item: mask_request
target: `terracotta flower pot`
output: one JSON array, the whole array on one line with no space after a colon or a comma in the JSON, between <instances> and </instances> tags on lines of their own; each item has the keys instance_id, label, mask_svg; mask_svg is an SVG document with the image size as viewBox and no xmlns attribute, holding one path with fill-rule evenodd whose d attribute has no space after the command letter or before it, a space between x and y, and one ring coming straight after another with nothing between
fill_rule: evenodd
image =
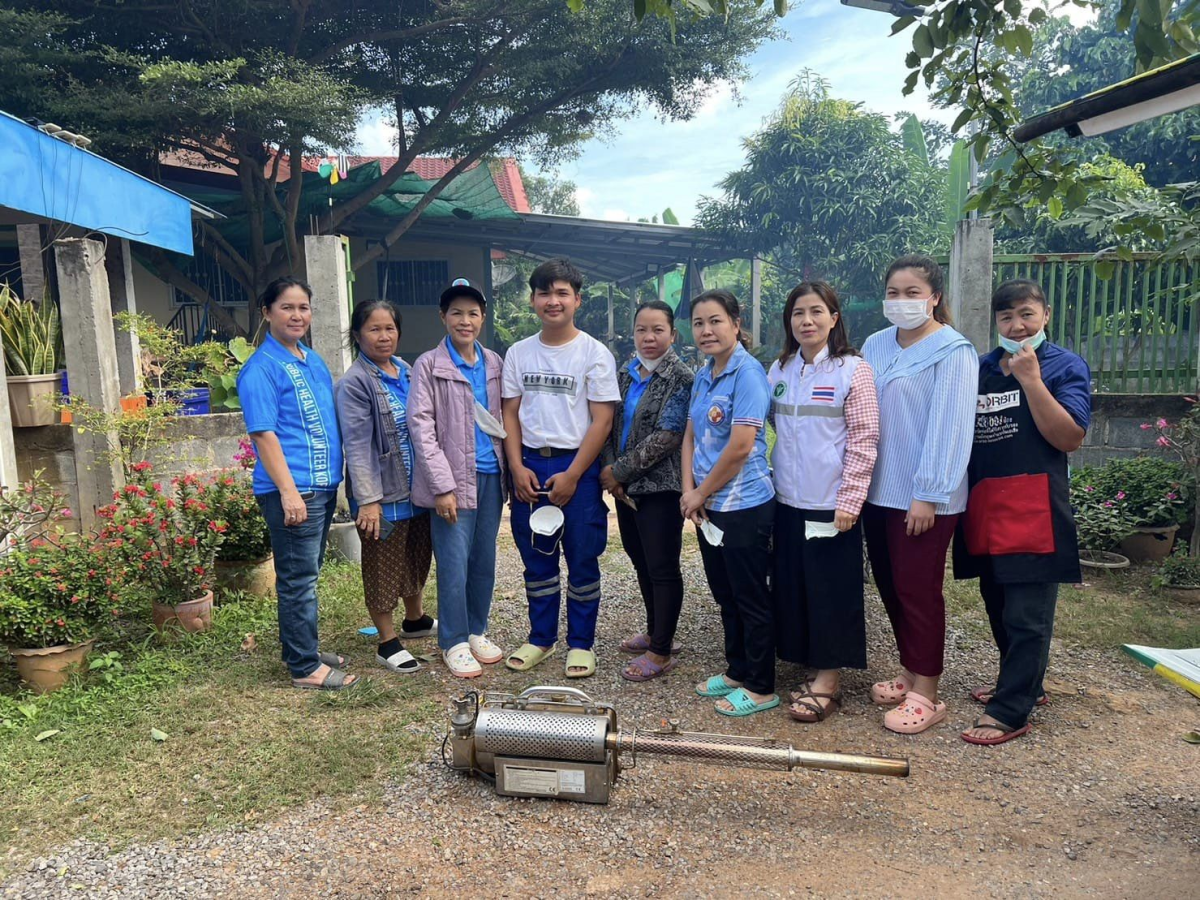
<instances>
[{"instance_id":1,"label":"terracotta flower pot","mask_svg":"<svg viewBox=\"0 0 1200 900\"><path fill-rule=\"evenodd\" d=\"M199 598L174 605L165 604L154 601L152 605L152 620L157 631L162 632L169 626L174 626L191 633L207 631L211 628L212 620L213 592L209 591Z\"/></svg>"},{"instance_id":2,"label":"terracotta flower pot","mask_svg":"<svg viewBox=\"0 0 1200 900\"><path fill-rule=\"evenodd\" d=\"M61 377L59 372L43 375L7 376L7 383L12 423L14 427L35 427L55 424L59 418L56 406L60 389Z\"/></svg>"},{"instance_id":3,"label":"terracotta flower pot","mask_svg":"<svg viewBox=\"0 0 1200 900\"><path fill-rule=\"evenodd\" d=\"M276 581L276 575L273 560L273 554L268 554L265 558L253 561L217 561L216 568L218 584L222 592L233 591L241 591L254 596L267 596L274 592Z\"/></svg>"},{"instance_id":4,"label":"terracotta flower pot","mask_svg":"<svg viewBox=\"0 0 1200 900\"><path fill-rule=\"evenodd\" d=\"M83 666L94 644L93 639L76 645L60 645L46 648L28 649L14 649L10 651L15 660L19 676L37 693L47 693L58 689L66 684L72 671Z\"/></svg>"},{"instance_id":5,"label":"terracotta flower pot","mask_svg":"<svg viewBox=\"0 0 1200 900\"><path fill-rule=\"evenodd\" d=\"M1139 527L1133 534L1121 541L1119 546L1120 552L1134 562L1160 562L1169 556L1174 545L1176 533L1179 529L1178 523L1169 526L1153 527Z\"/></svg>"}]
</instances>

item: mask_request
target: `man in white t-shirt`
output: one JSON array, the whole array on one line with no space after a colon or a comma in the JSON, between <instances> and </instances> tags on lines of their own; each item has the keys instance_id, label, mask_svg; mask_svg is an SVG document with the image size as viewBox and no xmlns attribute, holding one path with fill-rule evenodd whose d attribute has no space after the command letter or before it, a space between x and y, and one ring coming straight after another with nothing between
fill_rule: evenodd
<instances>
[{"instance_id":1,"label":"man in white t-shirt","mask_svg":"<svg viewBox=\"0 0 1200 900\"><path fill-rule=\"evenodd\" d=\"M531 669L556 650L561 596L559 547L568 562L566 677L585 677L595 673L594 639L601 588L599 561L607 542L607 509L601 495L598 457L611 429L614 405L619 398L614 359L608 348L576 327L573 319L581 304L582 273L566 259L553 259L542 264L530 275L531 305L542 324L540 333L512 345L504 362L502 395L506 455L510 468L514 492L511 521L514 539L522 557L531 628L528 642L509 656L505 665L520 672ZM562 509L563 525L551 535L534 533L529 520L535 509L551 504Z\"/></svg>"}]
</instances>

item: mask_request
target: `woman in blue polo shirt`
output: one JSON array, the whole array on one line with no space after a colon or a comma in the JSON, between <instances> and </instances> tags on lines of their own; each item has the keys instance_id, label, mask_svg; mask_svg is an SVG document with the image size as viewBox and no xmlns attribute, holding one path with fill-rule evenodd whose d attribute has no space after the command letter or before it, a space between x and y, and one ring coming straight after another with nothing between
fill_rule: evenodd
<instances>
[{"instance_id":1,"label":"woman in blue polo shirt","mask_svg":"<svg viewBox=\"0 0 1200 900\"><path fill-rule=\"evenodd\" d=\"M276 571L279 625L283 659L297 688L335 690L355 684L356 678L337 668L345 662L334 654L322 654L318 648L317 580L335 507L336 489L342 478L343 458L334 404L332 376L321 358L302 342L311 325L311 288L298 278L288 277L271 282L260 298L263 320L268 324L268 336L239 372L238 389L247 430L259 457L253 475L253 488L269 528Z\"/></svg>"},{"instance_id":2,"label":"woman in blue polo shirt","mask_svg":"<svg viewBox=\"0 0 1200 900\"><path fill-rule=\"evenodd\" d=\"M726 290L711 290L692 300L692 329L697 346L709 359L695 377L682 449L682 514L700 529L699 546L709 587L722 612L727 669L695 687L700 696L718 698L715 709L724 716L744 716L780 705L774 690L775 631L767 575L770 568L770 540L774 514L774 488L768 468L764 428L771 400L764 368L744 349L738 301Z\"/></svg>"}]
</instances>

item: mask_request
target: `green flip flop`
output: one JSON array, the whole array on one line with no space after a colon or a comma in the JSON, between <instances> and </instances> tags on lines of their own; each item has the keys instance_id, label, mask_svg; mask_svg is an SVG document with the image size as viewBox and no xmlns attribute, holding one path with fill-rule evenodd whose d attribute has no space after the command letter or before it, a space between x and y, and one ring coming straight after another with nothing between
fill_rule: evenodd
<instances>
[{"instance_id":1,"label":"green flip flop","mask_svg":"<svg viewBox=\"0 0 1200 900\"><path fill-rule=\"evenodd\" d=\"M778 694L773 694L771 698L760 703L755 701L743 688L737 688L723 698L732 705L733 710L726 710L716 705L715 710L718 714L730 717L742 717L777 707L781 704Z\"/></svg>"},{"instance_id":2,"label":"green flip flop","mask_svg":"<svg viewBox=\"0 0 1200 900\"><path fill-rule=\"evenodd\" d=\"M577 648L572 648L567 652L565 667L565 675L569 678L584 678L595 674L596 668L596 657L594 651ZM584 670L576 672L570 670L577 668Z\"/></svg>"},{"instance_id":3,"label":"green flip flop","mask_svg":"<svg viewBox=\"0 0 1200 900\"><path fill-rule=\"evenodd\" d=\"M530 643L524 643L519 649L508 655L505 662L506 667L515 671L528 671L556 652L557 644L545 649L540 648ZM514 661L519 663L514 666Z\"/></svg>"},{"instance_id":4,"label":"green flip flop","mask_svg":"<svg viewBox=\"0 0 1200 900\"><path fill-rule=\"evenodd\" d=\"M704 689L697 688L696 693L703 697L718 698L727 696L738 688L729 685L722 674L711 676L705 683Z\"/></svg>"}]
</instances>

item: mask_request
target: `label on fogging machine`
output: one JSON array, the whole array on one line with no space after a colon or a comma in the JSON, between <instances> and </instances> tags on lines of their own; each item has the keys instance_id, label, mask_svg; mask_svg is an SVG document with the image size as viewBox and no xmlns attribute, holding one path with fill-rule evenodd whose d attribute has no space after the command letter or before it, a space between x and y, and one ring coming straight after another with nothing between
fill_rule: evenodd
<instances>
[{"instance_id":1,"label":"label on fogging machine","mask_svg":"<svg viewBox=\"0 0 1200 900\"><path fill-rule=\"evenodd\" d=\"M562 793L585 793L585 773L581 770L538 769L505 765L504 770L506 790L519 792L553 796Z\"/></svg>"},{"instance_id":2,"label":"label on fogging machine","mask_svg":"<svg viewBox=\"0 0 1200 900\"><path fill-rule=\"evenodd\" d=\"M557 795L559 791L558 771L553 769L537 769L505 765L504 769L505 775L505 786L508 790L545 795Z\"/></svg>"}]
</instances>

